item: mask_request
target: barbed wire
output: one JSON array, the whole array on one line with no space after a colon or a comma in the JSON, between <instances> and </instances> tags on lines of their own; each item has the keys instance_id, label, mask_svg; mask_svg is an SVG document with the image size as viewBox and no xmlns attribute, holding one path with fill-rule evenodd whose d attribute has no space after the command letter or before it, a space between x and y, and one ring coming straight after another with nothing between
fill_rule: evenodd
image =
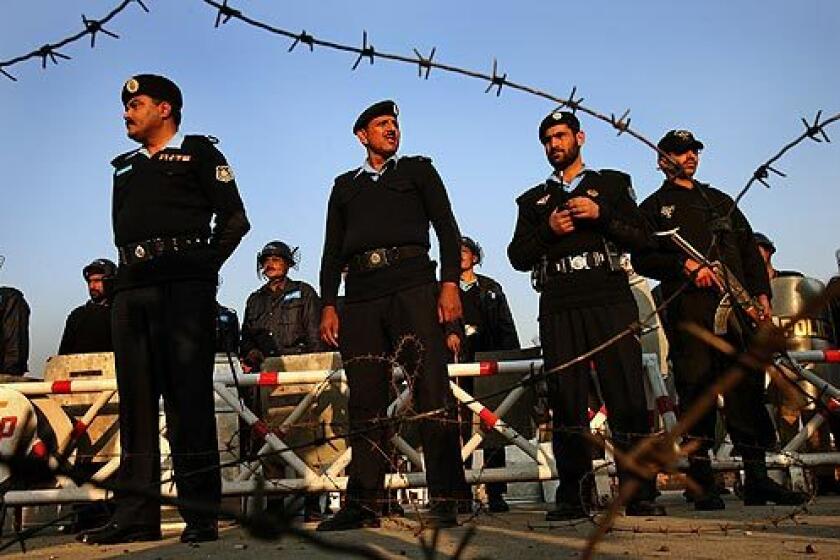
<instances>
[{"instance_id":1,"label":"barbed wire","mask_svg":"<svg viewBox=\"0 0 840 560\"><path fill-rule=\"evenodd\" d=\"M46 69L48 61L56 66L60 60L70 60L72 57L58 50L68 45L89 36L91 48L95 47L96 38L99 33L106 35L114 39L119 39L119 35L105 28L108 23L130 5L136 3L148 14L149 10L142 0L124 0L106 15L100 19L91 19L82 13L81 18L84 29L55 43L48 43L28 53L0 62L0 74L13 81L18 81L7 69L13 66L32 59L41 59L41 69Z\"/></svg>"}]
</instances>

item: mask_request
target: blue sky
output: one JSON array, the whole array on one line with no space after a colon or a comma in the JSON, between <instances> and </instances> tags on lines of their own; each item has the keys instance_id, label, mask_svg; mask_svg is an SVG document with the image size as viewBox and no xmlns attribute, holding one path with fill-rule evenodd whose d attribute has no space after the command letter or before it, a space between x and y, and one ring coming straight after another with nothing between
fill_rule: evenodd
<instances>
[{"instance_id":1,"label":"blue sky","mask_svg":"<svg viewBox=\"0 0 840 560\"><path fill-rule=\"evenodd\" d=\"M487 251L483 272L498 279L508 292L523 343L536 335L536 300L526 275L512 271L504 253L515 221L514 198L550 173L536 135L538 122L554 106L545 100L504 89L500 98L483 92L487 84L434 70L427 81L418 79L416 67L382 61L350 71L354 56L324 49L287 51L290 42L234 21L214 30L215 12L199 0L146 0L150 15L132 5L108 26L122 38L99 37L93 51L84 40L63 50L74 59L43 71L35 60L12 68L19 82L0 79L0 252L7 257L0 282L23 290L32 308L32 372L41 373L45 358L56 350L66 314L87 298L79 270L94 257L114 257L110 221L111 157L134 146L124 135L119 96L122 83L135 72L167 74L181 86L185 99L183 131L216 135L234 170L253 228L225 268L220 300L242 313L246 296L258 286L254 255L267 240L278 238L301 247L303 262L293 276L316 284L327 195L335 175L360 163L364 154L350 130L357 113L373 101L391 97L401 105L402 153L430 155L448 186L461 230L477 239ZM233 7L278 26L343 43L360 43L363 29L377 50L405 54L437 48L437 61L488 72L495 57L511 79L564 97L574 84L589 106L606 113L632 108L632 126L655 141L669 128L691 128L706 145L697 177L734 194L746 183L756 166L801 132L800 116L840 112L840 81L835 53L840 52L840 4L832 0L674 2L670 1L506 2L348 2L339 0L280 2L232 0ZM778 165L789 178L772 180L773 190L756 187L742 205L753 226L776 241L778 267L798 269L823 281L837 272L833 252L840 247L837 220L840 125L827 132L839 142L799 147ZM81 30L81 14L101 18L118 0L11 0L5 3L0 28L0 61ZM589 166L619 168L631 173L638 196L648 196L661 182L651 150L598 121L582 120L589 139L583 153Z\"/></svg>"}]
</instances>

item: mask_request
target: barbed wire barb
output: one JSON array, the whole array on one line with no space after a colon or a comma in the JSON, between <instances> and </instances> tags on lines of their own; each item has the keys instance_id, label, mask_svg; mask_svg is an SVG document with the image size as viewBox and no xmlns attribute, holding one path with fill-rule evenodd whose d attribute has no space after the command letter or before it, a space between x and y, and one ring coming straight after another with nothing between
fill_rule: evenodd
<instances>
[{"instance_id":1,"label":"barbed wire barb","mask_svg":"<svg viewBox=\"0 0 840 560\"><path fill-rule=\"evenodd\" d=\"M309 46L310 52L314 52L314 42L315 40L313 36L309 34L303 29L300 34L295 36L294 39L287 52L291 52L300 44L304 44Z\"/></svg>"},{"instance_id":2,"label":"barbed wire barb","mask_svg":"<svg viewBox=\"0 0 840 560\"><path fill-rule=\"evenodd\" d=\"M224 24L228 23L229 20L234 17L240 17L241 13L240 11L230 7L228 4L228 0L223 0L223 3L218 8L214 27L217 28Z\"/></svg>"},{"instance_id":3,"label":"barbed wire barb","mask_svg":"<svg viewBox=\"0 0 840 560\"><path fill-rule=\"evenodd\" d=\"M628 130L630 125L631 120L629 117L630 110L628 107L624 112L617 120L614 114L611 113L610 121L613 127L618 130L617 136L619 136Z\"/></svg>"},{"instance_id":4,"label":"barbed wire barb","mask_svg":"<svg viewBox=\"0 0 840 560\"><path fill-rule=\"evenodd\" d=\"M809 125L807 121L804 117L800 119L805 127L807 136L811 139L817 142L823 141L816 134L820 134L825 141L829 143L831 142L824 129L823 125L819 122L823 111L819 109L815 117L813 125Z\"/></svg>"},{"instance_id":5,"label":"barbed wire barb","mask_svg":"<svg viewBox=\"0 0 840 560\"><path fill-rule=\"evenodd\" d=\"M484 93L490 92L492 88L496 87L496 96L499 97L503 86L507 84L507 73L500 75L498 73L498 66L497 61L494 57L492 68L492 74L489 78L490 82Z\"/></svg>"},{"instance_id":6,"label":"barbed wire barb","mask_svg":"<svg viewBox=\"0 0 840 560\"><path fill-rule=\"evenodd\" d=\"M358 56L352 67L352 70L356 70L363 59L368 57L371 66L374 62L374 58L377 54L372 44L368 44L367 32L363 30L363 36L362 47L358 51Z\"/></svg>"},{"instance_id":7,"label":"barbed wire barb","mask_svg":"<svg viewBox=\"0 0 840 560\"><path fill-rule=\"evenodd\" d=\"M576 113L580 105L580 103L584 101L584 98L582 97L575 99L575 96L577 92L577 87L573 86L567 100L560 103L556 110L560 110L564 108L568 108L573 112L571 113Z\"/></svg>"},{"instance_id":8,"label":"barbed wire barb","mask_svg":"<svg viewBox=\"0 0 840 560\"><path fill-rule=\"evenodd\" d=\"M415 47L413 50L418 60L417 62L418 66L418 76L428 80L432 66L432 62L436 51L436 47L432 47L429 57L423 57L419 51Z\"/></svg>"},{"instance_id":9,"label":"barbed wire barb","mask_svg":"<svg viewBox=\"0 0 840 560\"><path fill-rule=\"evenodd\" d=\"M89 19L82 13L82 20L91 37L91 41L90 45L93 49L95 46L96 34L100 32L116 39L120 39L117 34L105 29L101 22L97 20Z\"/></svg>"}]
</instances>

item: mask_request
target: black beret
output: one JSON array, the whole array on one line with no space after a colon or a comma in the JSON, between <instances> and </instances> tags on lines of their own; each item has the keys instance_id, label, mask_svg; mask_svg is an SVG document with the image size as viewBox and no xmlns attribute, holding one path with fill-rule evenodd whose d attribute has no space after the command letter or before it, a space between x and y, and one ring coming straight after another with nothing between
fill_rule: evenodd
<instances>
[{"instance_id":1,"label":"black beret","mask_svg":"<svg viewBox=\"0 0 840 560\"><path fill-rule=\"evenodd\" d=\"M544 118L541 122L539 128L539 139L542 141L547 130L556 125L564 124L568 126L572 131L576 133L580 131L580 123L575 114L569 111L565 111L555 110Z\"/></svg>"},{"instance_id":2,"label":"black beret","mask_svg":"<svg viewBox=\"0 0 840 560\"><path fill-rule=\"evenodd\" d=\"M366 109L359 115L354 124L353 129L354 134L367 126L370 121L377 117L385 115L396 117L399 115L399 109L395 102L391 100L383 100L372 105Z\"/></svg>"},{"instance_id":3,"label":"black beret","mask_svg":"<svg viewBox=\"0 0 840 560\"><path fill-rule=\"evenodd\" d=\"M658 143L657 147L664 152L669 153L681 154L691 150L703 150L704 144L695 138L691 131L685 130L669 130Z\"/></svg>"},{"instance_id":4,"label":"black beret","mask_svg":"<svg viewBox=\"0 0 840 560\"><path fill-rule=\"evenodd\" d=\"M183 101L181 92L177 85L166 77L150 74L140 74L134 76L125 82L121 95L123 105L125 105L134 97L138 95L147 95L157 100L169 102L176 111L181 109L183 105Z\"/></svg>"},{"instance_id":5,"label":"black beret","mask_svg":"<svg viewBox=\"0 0 840 560\"><path fill-rule=\"evenodd\" d=\"M90 276L94 274L101 274L108 278L112 277L115 275L117 268L115 264L108 259L101 258L103 259L97 259L92 262L83 268L82 274L85 280L89 280Z\"/></svg>"}]
</instances>

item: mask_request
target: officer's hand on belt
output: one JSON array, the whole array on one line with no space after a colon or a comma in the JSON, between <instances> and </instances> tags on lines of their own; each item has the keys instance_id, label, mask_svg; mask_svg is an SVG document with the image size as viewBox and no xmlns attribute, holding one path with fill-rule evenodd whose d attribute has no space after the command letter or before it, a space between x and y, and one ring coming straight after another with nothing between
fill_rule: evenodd
<instances>
[{"instance_id":1,"label":"officer's hand on belt","mask_svg":"<svg viewBox=\"0 0 840 560\"><path fill-rule=\"evenodd\" d=\"M461 349L461 339L459 335L455 333L452 333L447 336L446 342L448 349L452 352L454 360L457 362L459 358Z\"/></svg>"},{"instance_id":2,"label":"officer's hand on belt","mask_svg":"<svg viewBox=\"0 0 840 560\"><path fill-rule=\"evenodd\" d=\"M598 204L588 197L574 197L567 202L566 207L574 219L597 219L600 214L600 209Z\"/></svg>"},{"instance_id":3,"label":"officer's hand on belt","mask_svg":"<svg viewBox=\"0 0 840 560\"><path fill-rule=\"evenodd\" d=\"M684 271L688 277L693 277L693 281L696 286L702 288L710 288L717 285L717 278L713 271L708 267L700 264L692 259L687 259L684 263Z\"/></svg>"},{"instance_id":4,"label":"officer's hand on belt","mask_svg":"<svg viewBox=\"0 0 840 560\"><path fill-rule=\"evenodd\" d=\"M334 347L338 347L339 318L335 306L325 306L322 312L320 327L320 338L327 344Z\"/></svg>"},{"instance_id":5,"label":"officer's hand on belt","mask_svg":"<svg viewBox=\"0 0 840 560\"><path fill-rule=\"evenodd\" d=\"M441 324L457 320L462 317L462 308L459 293L459 288L457 284L453 282L442 282L438 302L438 319Z\"/></svg>"},{"instance_id":6,"label":"officer's hand on belt","mask_svg":"<svg viewBox=\"0 0 840 560\"><path fill-rule=\"evenodd\" d=\"M563 235L571 233L575 230L572 216L569 210L564 209L562 210L556 208L549 217L549 225L556 235Z\"/></svg>"}]
</instances>

